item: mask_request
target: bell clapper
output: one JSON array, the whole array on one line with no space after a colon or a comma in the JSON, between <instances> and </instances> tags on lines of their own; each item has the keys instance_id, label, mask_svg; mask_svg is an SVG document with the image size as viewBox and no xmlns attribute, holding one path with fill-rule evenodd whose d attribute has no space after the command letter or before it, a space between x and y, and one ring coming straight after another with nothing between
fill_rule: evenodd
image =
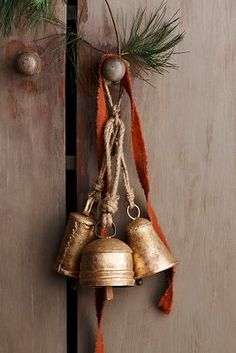
<instances>
[{"instance_id":1,"label":"bell clapper","mask_svg":"<svg viewBox=\"0 0 236 353\"><path fill-rule=\"evenodd\" d=\"M113 287L109 286L108 285L105 289L105 300L108 301L112 300L114 297L113 291Z\"/></svg>"},{"instance_id":2,"label":"bell clapper","mask_svg":"<svg viewBox=\"0 0 236 353\"><path fill-rule=\"evenodd\" d=\"M136 285L141 286L143 283L143 279L141 278L137 279L136 278L135 283Z\"/></svg>"}]
</instances>

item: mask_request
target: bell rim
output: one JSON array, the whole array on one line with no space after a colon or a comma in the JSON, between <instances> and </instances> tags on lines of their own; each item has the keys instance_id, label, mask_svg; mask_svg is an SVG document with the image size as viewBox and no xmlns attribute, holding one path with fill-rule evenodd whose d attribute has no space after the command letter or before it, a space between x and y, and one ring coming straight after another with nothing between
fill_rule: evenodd
<instances>
[{"instance_id":1,"label":"bell rim","mask_svg":"<svg viewBox=\"0 0 236 353\"><path fill-rule=\"evenodd\" d=\"M119 282L119 281L111 283L111 280L106 280L100 281L100 284L97 280L98 285L94 280L94 282L90 281L84 281L80 282L79 280L79 285L82 287L100 288L107 287L133 287L135 284L135 278L128 280L127 279Z\"/></svg>"},{"instance_id":2,"label":"bell rim","mask_svg":"<svg viewBox=\"0 0 236 353\"><path fill-rule=\"evenodd\" d=\"M84 288L88 287L86 288L96 288L113 287L134 287L135 285L135 279L132 283L128 284L111 284L113 285L109 284L105 285L106 284L102 285L93 285L85 283L86 284L80 284L79 282L79 286Z\"/></svg>"},{"instance_id":3,"label":"bell rim","mask_svg":"<svg viewBox=\"0 0 236 353\"><path fill-rule=\"evenodd\" d=\"M74 278L78 278L79 276L79 271L75 271L77 272L73 271L74 272L65 269L63 267L59 266L55 266L54 269L58 274L63 274L61 275L68 276Z\"/></svg>"},{"instance_id":4,"label":"bell rim","mask_svg":"<svg viewBox=\"0 0 236 353\"><path fill-rule=\"evenodd\" d=\"M159 269L161 268L151 271L147 271L141 275L136 276L135 273L135 268L134 271L134 276L135 280L147 277L153 276L172 268L179 264L179 261L175 260L177 261L172 262L166 267L162 268L164 269Z\"/></svg>"},{"instance_id":5,"label":"bell rim","mask_svg":"<svg viewBox=\"0 0 236 353\"><path fill-rule=\"evenodd\" d=\"M91 225L91 226L96 224L97 221L92 217L91 216L87 216L82 213L75 212L71 212L68 217L68 220L77 221L77 222L81 222L82 219L84 224L85 223L87 225Z\"/></svg>"}]
</instances>

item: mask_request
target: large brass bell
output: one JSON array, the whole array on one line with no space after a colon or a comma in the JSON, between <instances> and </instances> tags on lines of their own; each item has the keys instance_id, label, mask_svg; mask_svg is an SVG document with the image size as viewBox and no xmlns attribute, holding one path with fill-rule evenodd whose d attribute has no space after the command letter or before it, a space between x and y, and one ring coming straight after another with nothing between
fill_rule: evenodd
<instances>
[{"instance_id":1,"label":"large brass bell","mask_svg":"<svg viewBox=\"0 0 236 353\"><path fill-rule=\"evenodd\" d=\"M128 236L128 243L133 251L134 271L135 279L138 279L152 275L173 267L178 263L171 253L166 247L155 231L150 221L146 219L142 218L135 218L129 225L127 230Z\"/></svg>"},{"instance_id":2,"label":"large brass bell","mask_svg":"<svg viewBox=\"0 0 236 353\"><path fill-rule=\"evenodd\" d=\"M80 283L82 286L95 287L130 286L134 286L135 281L134 280L133 264L132 251L129 246L120 240L110 237L106 237L94 241L85 246L82 252L80 270Z\"/></svg>"},{"instance_id":3,"label":"large brass bell","mask_svg":"<svg viewBox=\"0 0 236 353\"><path fill-rule=\"evenodd\" d=\"M94 228L96 221L91 217L83 214L75 213L71 213L69 216L68 222L65 230L65 234L60 247L59 253L57 257L56 262L54 267L57 272L70 277L78 278L79 275L80 259L81 252L85 245L94 239Z\"/></svg>"}]
</instances>

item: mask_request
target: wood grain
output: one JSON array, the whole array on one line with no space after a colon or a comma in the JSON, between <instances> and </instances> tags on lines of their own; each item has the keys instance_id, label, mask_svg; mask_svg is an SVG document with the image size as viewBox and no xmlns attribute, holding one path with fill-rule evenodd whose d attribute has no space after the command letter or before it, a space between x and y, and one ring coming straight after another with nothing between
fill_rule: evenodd
<instances>
[{"instance_id":1,"label":"wood grain","mask_svg":"<svg viewBox=\"0 0 236 353\"><path fill-rule=\"evenodd\" d=\"M0 110L1 114L0 125L0 153L1 157L0 184L1 204L0 208L1 222L0 232L1 239L0 256L1 260L0 273L0 294L1 298L0 315L0 353L7 353L50 353L54 352L61 353L66 353L66 293L65 282L53 272L52 268L59 241L63 230L65 218L65 168L64 135L64 95L62 87L64 87L64 59L62 59L55 70L56 63L49 65L51 58L43 54L46 41L34 43L32 33L24 34L15 32L11 38L1 39L0 62ZM42 56L43 64L42 71L37 76L28 78L17 73L14 68L14 61L17 54L25 50L35 50ZM65 7L61 2L57 12L61 19L65 19ZM38 32L37 38L45 36L45 32ZM48 29L47 35L52 32Z\"/></svg>"},{"instance_id":2,"label":"wood grain","mask_svg":"<svg viewBox=\"0 0 236 353\"><path fill-rule=\"evenodd\" d=\"M148 152L153 202L161 223L180 262L175 283L175 305L173 313L165 318L155 307L165 278L163 274L146 279L142 287L115 290L115 299L107 304L104 328L107 352L118 353L209 353L231 353L235 351L236 339L235 271L236 267L235 253L236 211L236 118L235 113L236 71L236 3L232 0L215 0L203 1L183 0L179 1L169 0L168 5L170 12L181 9L181 26L186 32L185 40L178 49L191 52L173 58L181 68L162 77L156 76L152 79L155 89L135 79L135 92L142 117ZM96 92L91 79L98 57L95 53L89 57L87 52L81 61L87 77L85 86L81 85L78 91L78 129L77 160L79 209L81 208L86 194L94 179L96 163L94 157ZM115 38L107 10L102 2L91 0L86 3L81 28L91 42L104 48L115 45ZM90 353L93 348L96 329L93 294L89 289L79 289L78 324L79 345L78 353ZM157 7L156 0L132 2L113 0L109 1L114 11L122 9L130 20L140 4L151 9ZM131 177L140 204L144 206L142 194L129 156ZM123 208L116 220L122 238L128 220ZM124 118L128 126L129 116L129 102L125 101ZM125 152L130 153L128 139Z\"/></svg>"}]
</instances>

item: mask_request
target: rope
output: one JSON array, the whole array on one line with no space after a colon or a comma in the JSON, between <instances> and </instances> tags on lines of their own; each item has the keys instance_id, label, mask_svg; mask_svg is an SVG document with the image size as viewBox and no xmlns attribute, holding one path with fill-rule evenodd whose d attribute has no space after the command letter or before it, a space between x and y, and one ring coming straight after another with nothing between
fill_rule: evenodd
<instances>
[{"instance_id":1,"label":"rope","mask_svg":"<svg viewBox=\"0 0 236 353\"><path fill-rule=\"evenodd\" d=\"M119 198L118 191L119 182L121 171L122 164L123 146L125 127L123 122L120 118L120 109L115 104L113 107L113 114L111 118L107 122L105 126L104 133L104 145L106 165L107 179L107 192L105 197L102 201L101 206L101 210L102 214L101 219L101 227L106 228L111 227L113 222L112 217L117 211ZM115 165L114 176L113 178L112 163L112 151L111 140L114 133L118 128L118 132L116 138L116 145L117 149L116 154L116 160Z\"/></svg>"},{"instance_id":2,"label":"rope","mask_svg":"<svg viewBox=\"0 0 236 353\"><path fill-rule=\"evenodd\" d=\"M86 203L85 207L82 214L89 215L95 202L98 202L101 198L101 194L104 187L104 179L107 168L106 155L104 155L103 158L102 163L97 179L93 185L93 189L88 195L88 199ZM119 127L115 126L112 137L111 138L111 143L110 145L111 151L116 142L118 131L119 133Z\"/></svg>"},{"instance_id":3,"label":"rope","mask_svg":"<svg viewBox=\"0 0 236 353\"><path fill-rule=\"evenodd\" d=\"M122 172L124 184L126 192L126 198L127 202L131 209L135 206L134 199L135 197L134 192L130 185L130 181L127 167L124 156L123 149L122 147L121 161L122 165ZM119 114L119 119L120 117L120 108L123 94L123 90L121 90L119 96L119 100L117 106L113 103L112 95L111 95L107 81L104 78L104 85L108 99L108 101L113 111L115 110L113 109L118 109L117 114Z\"/></svg>"},{"instance_id":4,"label":"rope","mask_svg":"<svg viewBox=\"0 0 236 353\"><path fill-rule=\"evenodd\" d=\"M130 183L128 171L126 163L124 157L124 155L122 155L122 168L123 172L122 172L124 184L126 192L126 199L128 204L131 209L134 207L135 207L135 201L134 203L135 196L134 192L130 185Z\"/></svg>"},{"instance_id":5,"label":"rope","mask_svg":"<svg viewBox=\"0 0 236 353\"><path fill-rule=\"evenodd\" d=\"M122 175L126 192L126 200L131 209L135 206L134 201L134 192L130 185L130 183L128 171L124 156L123 147L125 128L124 124L120 116L120 110L122 98L122 93L121 93L117 104L114 103L106 80L104 78L104 85L112 112L111 116L106 122L104 130L104 154L101 167L99 171L99 174L97 179L93 186L93 190L89 193L87 201L83 212L85 215L89 215L95 202L98 202L101 198L101 194L104 187L104 181L105 173L107 173L107 193L101 203L101 227L106 228L111 227L113 222L112 217L118 210L118 203L119 199L118 190L120 175L122 170ZM112 160L112 154L114 146L116 147L116 159L114 175L114 179L113 181Z\"/></svg>"}]
</instances>

